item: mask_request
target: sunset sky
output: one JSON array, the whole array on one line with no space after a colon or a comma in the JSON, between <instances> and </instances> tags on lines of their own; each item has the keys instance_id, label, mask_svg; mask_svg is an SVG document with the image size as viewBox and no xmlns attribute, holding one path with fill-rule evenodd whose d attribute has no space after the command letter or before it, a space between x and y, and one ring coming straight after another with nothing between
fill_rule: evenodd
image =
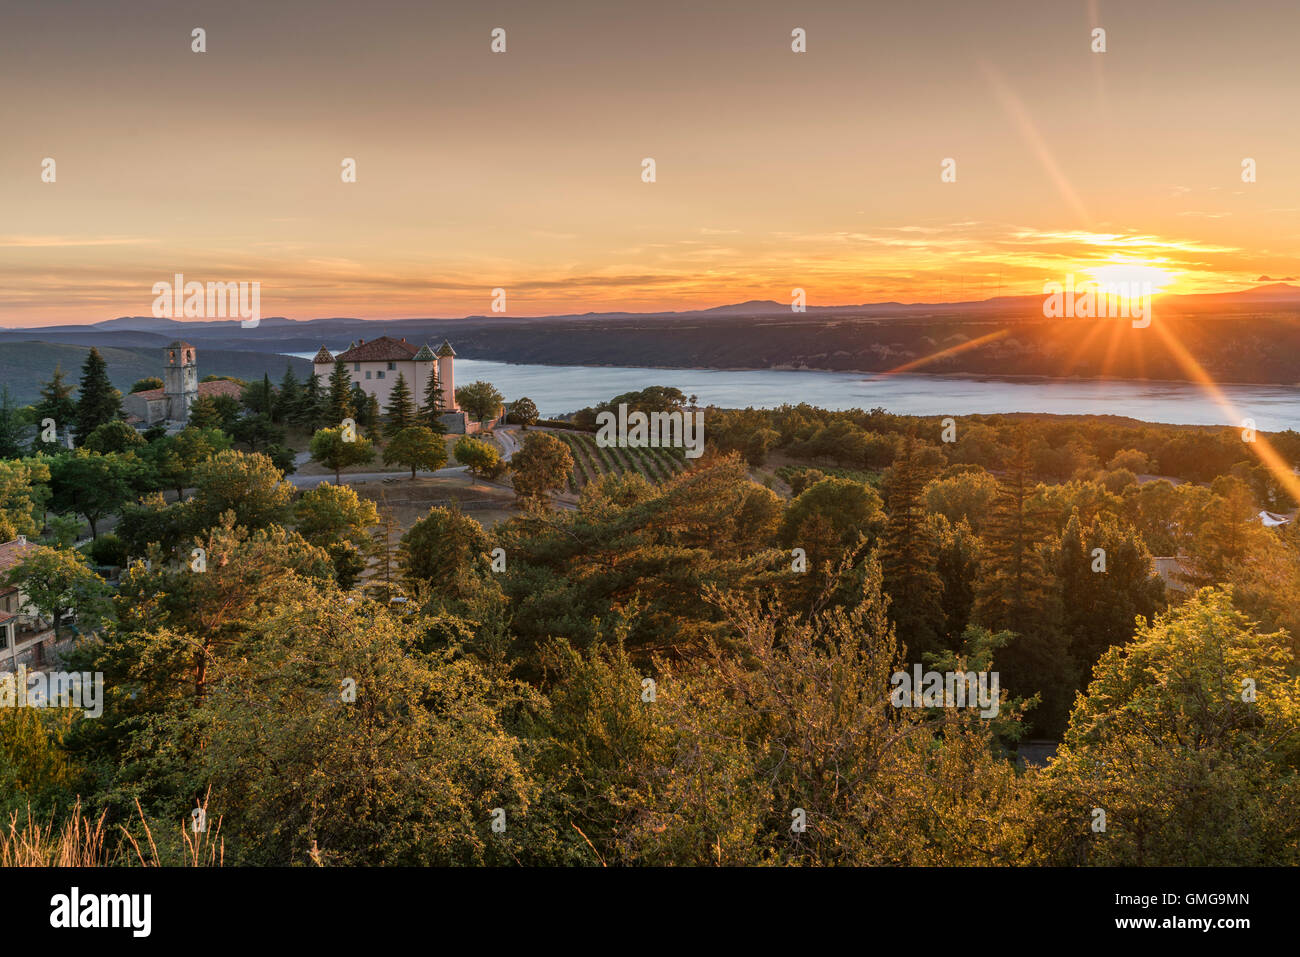
<instances>
[{"instance_id":1,"label":"sunset sky","mask_svg":"<svg viewBox=\"0 0 1300 957\"><path fill-rule=\"evenodd\" d=\"M1169 292L1223 291L1300 274L1300 127L1295 120L1300 5L1290 2L1019 0L963 2L530 2L117 2L8 0L0 19L0 327L149 315L153 284L179 272L192 281L260 281L263 315L388 317L487 314L492 287L506 287L510 315L699 308L759 298L789 301L791 287L806 288L809 305L969 299L1040 291L1044 282L1118 263L1157 268L1170 277ZM1106 28L1108 53L1089 52L1092 26ZM490 53L490 30L505 27L509 52ZM790 52L792 28L807 29L808 53ZM190 52L192 28L207 29L207 53ZM356 158L358 182L340 182L343 158ZM943 158L957 160L957 183L939 181ZM657 183L641 182L642 158L656 159ZM1258 161L1258 182L1241 182L1244 157ZM56 159L57 183L40 181L44 157Z\"/></svg>"}]
</instances>

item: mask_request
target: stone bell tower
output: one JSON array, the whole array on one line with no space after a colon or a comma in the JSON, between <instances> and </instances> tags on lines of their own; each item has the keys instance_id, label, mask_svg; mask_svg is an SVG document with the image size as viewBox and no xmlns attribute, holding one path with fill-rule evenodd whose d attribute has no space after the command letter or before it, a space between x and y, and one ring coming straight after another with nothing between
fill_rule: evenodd
<instances>
[{"instance_id":1,"label":"stone bell tower","mask_svg":"<svg viewBox=\"0 0 1300 957\"><path fill-rule=\"evenodd\" d=\"M189 343L177 340L165 347L164 394L167 401L166 420L173 422L184 422L188 420L190 407L198 395L198 379L195 347Z\"/></svg>"}]
</instances>

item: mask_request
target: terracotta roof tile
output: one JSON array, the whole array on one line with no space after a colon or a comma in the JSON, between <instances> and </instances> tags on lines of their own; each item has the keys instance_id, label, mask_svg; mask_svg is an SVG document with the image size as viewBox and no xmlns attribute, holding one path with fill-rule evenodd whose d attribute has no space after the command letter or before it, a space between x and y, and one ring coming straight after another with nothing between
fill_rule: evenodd
<instances>
[{"instance_id":1,"label":"terracotta roof tile","mask_svg":"<svg viewBox=\"0 0 1300 957\"><path fill-rule=\"evenodd\" d=\"M37 546L22 539L16 539L0 545L0 574L5 573L17 565L30 553L36 550Z\"/></svg>"},{"instance_id":2,"label":"terracotta roof tile","mask_svg":"<svg viewBox=\"0 0 1300 957\"><path fill-rule=\"evenodd\" d=\"M229 380L214 380L199 383L197 388L199 397L227 395L237 399L241 397L243 387L237 383ZM159 388L138 392L133 395L149 400L160 400L165 398L165 389Z\"/></svg>"},{"instance_id":3,"label":"terracotta roof tile","mask_svg":"<svg viewBox=\"0 0 1300 957\"><path fill-rule=\"evenodd\" d=\"M417 347L404 341L387 336L382 336L368 342L363 341L338 355L337 359L347 362L390 361L411 360L418 351Z\"/></svg>"}]
</instances>

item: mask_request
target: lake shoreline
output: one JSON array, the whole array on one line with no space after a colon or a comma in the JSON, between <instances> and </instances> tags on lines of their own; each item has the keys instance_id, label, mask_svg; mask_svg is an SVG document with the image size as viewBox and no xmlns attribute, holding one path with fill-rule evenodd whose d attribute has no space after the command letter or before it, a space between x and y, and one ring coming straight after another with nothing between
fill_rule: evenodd
<instances>
[{"instance_id":1,"label":"lake shoreline","mask_svg":"<svg viewBox=\"0 0 1300 957\"><path fill-rule=\"evenodd\" d=\"M832 411L883 409L891 413L926 418L953 416L1008 416L1082 418L1192 427L1239 427L1248 419L1262 433L1300 428L1300 390L1294 386L1226 383L1210 387L1188 380L1065 377L916 372L878 373L788 367L730 368L562 364L475 359L462 355L456 359L456 380L460 385L479 379L490 381L509 401L527 395L545 417L563 417L621 395L653 386L674 387L717 409L773 408L803 404Z\"/></svg>"}]
</instances>

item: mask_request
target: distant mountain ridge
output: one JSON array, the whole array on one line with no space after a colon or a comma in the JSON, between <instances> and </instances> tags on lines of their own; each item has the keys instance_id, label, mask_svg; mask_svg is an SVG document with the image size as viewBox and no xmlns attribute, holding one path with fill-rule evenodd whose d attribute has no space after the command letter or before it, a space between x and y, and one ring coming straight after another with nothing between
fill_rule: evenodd
<instances>
[{"instance_id":1,"label":"distant mountain ridge","mask_svg":"<svg viewBox=\"0 0 1300 957\"><path fill-rule=\"evenodd\" d=\"M1043 297L1039 295L1021 295L949 302L904 302L894 301L823 306L808 305L803 313L793 313L790 304L769 300L755 300L700 309L676 311L666 310L643 312L614 311L561 314L531 317L500 314L453 317L414 317L394 319L362 319L358 317L322 317L300 320L276 316L261 319L261 326L301 326L313 323L349 322L409 322L494 321L531 322L586 319L608 321L624 318L641 319L661 316L680 318L722 316L807 315L811 316L879 311L883 315L907 314L940 310L983 310L1027 305L1040 306ZM1218 293L1162 294L1159 298L1166 308L1189 309L1206 306L1271 302L1300 302L1300 285L1284 282L1273 282L1244 290ZM90 324L94 329L153 332L166 330L228 328L239 323L239 319L181 320L151 317L119 317ZM86 327L59 325L29 329L55 330Z\"/></svg>"},{"instance_id":2,"label":"distant mountain ridge","mask_svg":"<svg viewBox=\"0 0 1300 957\"><path fill-rule=\"evenodd\" d=\"M242 328L237 319L199 322L124 316L91 325L0 331L0 365L21 377L37 371L18 362L4 363L10 344L37 338L52 345L128 349L157 356L172 339L183 338L199 347L201 369L206 355L240 353L244 368L268 367L275 379L283 370L283 354L314 355L322 345L337 353L358 339L385 335L435 344L449 338L462 358L545 365L739 369L817 369L874 373L898 371L1009 377L1022 376L1180 380L1194 375L1164 343L1179 341L1218 382L1300 385L1300 287L1283 281L1239 292L1159 297L1154 306L1155 323L1174 336L1165 340L1156 329L1133 329L1127 320L1046 319L1041 296L1007 296L966 303L880 303L857 306L810 307L802 314L767 299L676 313L593 313L546 317L474 316L452 319L267 318L256 328Z\"/></svg>"}]
</instances>

